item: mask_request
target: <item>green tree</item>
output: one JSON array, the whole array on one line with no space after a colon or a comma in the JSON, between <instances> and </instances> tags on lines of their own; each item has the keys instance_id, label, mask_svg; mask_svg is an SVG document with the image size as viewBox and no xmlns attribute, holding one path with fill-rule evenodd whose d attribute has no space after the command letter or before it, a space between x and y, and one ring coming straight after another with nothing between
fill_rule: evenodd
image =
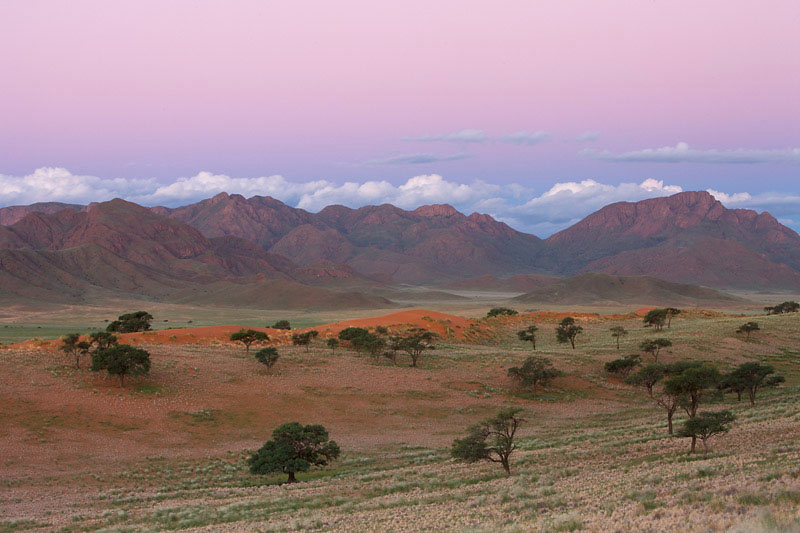
<instances>
[{"instance_id":1,"label":"green tree","mask_svg":"<svg viewBox=\"0 0 800 533\"><path fill-rule=\"evenodd\" d=\"M605 371L611 374L615 374L620 376L623 378L627 378L635 368L641 364L641 356L638 354L633 354L605 363L604 367Z\"/></svg>"},{"instance_id":2,"label":"green tree","mask_svg":"<svg viewBox=\"0 0 800 533\"><path fill-rule=\"evenodd\" d=\"M615 326L610 328L611 333L612 337L616 339L616 344L618 351L620 348L620 341L621 337L628 336L628 331L622 326Z\"/></svg>"},{"instance_id":3,"label":"green tree","mask_svg":"<svg viewBox=\"0 0 800 533\"><path fill-rule=\"evenodd\" d=\"M721 411L710 413L704 413L686 420L678 435L680 437L691 438L690 454L694 453L697 439L701 440L704 450L704 456L708 451L708 447L707 442L711 437L728 432L730 428L730 424L735 420L735 416L729 411Z\"/></svg>"},{"instance_id":4,"label":"green tree","mask_svg":"<svg viewBox=\"0 0 800 533\"><path fill-rule=\"evenodd\" d=\"M715 366L708 364L699 364L683 369L680 373L675 372L666 379L664 386L665 392L681 396L681 406L690 418L696 416L699 405L706 391L717 386L721 380L720 372Z\"/></svg>"},{"instance_id":5,"label":"green tree","mask_svg":"<svg viewBox=\"0 0 800 533\"><path fill-rule=\"evenodd\" d=\"M359 353L365 341L364 338L371 333L367 330L359 327L348 327L339 332L338 339L349 342L352 347Z\"/></svg>"},{"instance_id":6,"label":"green tree","mask_svg":"<svg viewBox=\"0 0 800 533\"><path fill-rule=\"evenodd\" d=\"M778 375L773 375L775 371L774 367L756 362L748 362L740 365L731 372L723 377L723 387L737 392L739 399L741 399L741 392L747 392L751 406L755 405L756 393L763 388L777 386L781 383L785 382L785 377Z\"/></svg>"},{"instance_id":7,"label":"green tree","mask_svg":"<svg viewBox=\"0 0 800 533\"><path fill-rule=\"evenodd\" d=\"M312 330L307 332L292 334L292 340L293 344L297 346L305 346L307 353L308 351L312 340L316 338L319 334L317 330Z\"/></svg>"},{"instance_id":8,"label":"green tree","mask_svg":"<svg viewBox=\"0 0 800 533\"><path fill-rule=\"evenodd\" d=\"M518 314L518 311L510 308L504 307L497 307L492 309L487 313L487 317L508 316L513 316Z\"/></svg>"},{"instance_id":9,"label":"green tree","mask_svg":"<svg viewBox=\"0 0 800 533\"><path fill-rule=\"evenodd\" d=\"M576 322L574 318L569 316L562 319L556 329L556 338L559 343L563 343L570 342L572 349L575 349L575 342L577 335L581 334L584 329L580 326L576 325Z\"/></svg>"},{"instance_id":10,"label":"green tree","mask_svg":"<svg viewBox=\"0 0 800 533\"><path fill-rule=\"evenodd\" d=\"M336 442L329 439L328 431L322 425L309 425L303 426L295 421L281 425L273 431L271 440L267 441L263 446L248 459L251 472L255 474L284 473L288 475L287 482L292 483L296 481L295 473L308 471L311 466L325 466L337 458L340 454L340 449Z\"/></svg>"},{"instance_id":11,"label":"green tree","mask_svg":"<svg viewBox=\"0 0 800 533\"><path fill-rule=\"evenodd\" d=\"M650 398L660 407L665 410L667 416L668 434L673 436L673 420L674 414L684 401L684 391L675 389L668 389L665 385L664 379L669 376L679 375L687 369L700 366L700 362L688 361L682 361L667 365L656 363L650 363L625 379L626 383L645 388Z\"/></svg>"},{"instance_id":12,"label":"green tree","mask_svg":"<svg viewBox=\"0 0 800 533\"><path fill-rule=\"evenodd\" d=\"M118 319L108 324L106 331L110 332L127 333L146 331L151 329L151 323L153 316L144 311L139 311L132 313L124 314L119 316Z\"/></svg>"},{"instance_id":13,"label":"green tree","mask_svg":"<svg viewBox=\"0 0 800 533\"><path fill-rule=\"evenodd\" d=\"M662 338L657 338L655 339L651 339L641 342L639 347L642 352L648 353L654 357L654 361L657 362L659 353L661 349L672 346L672 342L670 340Z\"/></svg>"},{"instance_id":14,"label":"green tree","mask_svg":"<svg viewBox=\"0 0 800 533\"><path fill-rule=\"evenodd\" d=\"M742 334L742 333L746 335L746 340L749 341L752 332L761 330L758 323L754 321L748 321L740 326L736 331L737 334Z\"/></svg>"},{"instance_id":15,"label":"green tree","mask_svg":"<svg viewBox=\"0 0 800 533\"><path fill-rule=\"evenodd\" d=\"M272 368L279 359L279 355L277 349L274 347L266 347L259 350L255 355L255 359L266 366L268 372L271 372Z\"/></svg>"},{"instance_id":16,"label":"green tree","mask_svg":"<svg viewBox=\"0 0 800 533\"><path fill-rule=\"evenodd\" d=\"M326 344L331 350L334 354L336 349L339 345L340 344L338 339L334 338L331 338L327 339Z\"/></svg>"},{"instance_id":17,"label":"green tree","mask_svg":"<svg viewBox=\"0 0 800 533\"><path fill-rule=\"evenodd\" d=\"M70 333L62 337L62 345L58 348L68 356L75 357L75 361L76 369L80 369L80 351L78 345L80 342L80 333Z\"/></svg>"},{"instance_id":18,"label":"green tree","mask_svg":"<svg viewBox=\"0 0 800 533\"><path fill-rule=\"evenodd\" d=\"M670 328L671 326L671 322L672 318L682 313L680 309L670 307L665 309L667 322L667 327Z\"/></svg>"},{"instance_id":19,"label":"green tree","mask_svg":"<svg viewBox=\"0 0 800 533\"><path fill-rule=\"evenodd\" d=\"M128 345L115 345L95 352L92 356L92 371L107 370L109 375L115 375L119 377L120 387L124 386L124 379L126 375L141 375L148 374L151 366L150 356L147 351Z\"/></svg>"},{"instance_id":20,"label":"green tree","mask_svg":"<svg viewBox=\"0 0 800 533\"><path fill-rule=\"evenodd\" d=\"M246 347L246 353L249 357L249 349L252 344L259 344L267 342L270 340L269 336L263 332L250 329L246 330L242 329L238 332L231 334L230 341L234 342L238 342L242 344Z\"/></svg>"},{"instance_id":21,"label":"green tree","mask_svg":"<svg viewBox=\"0 0 800 533\"><path fill-rule=\"evenodd\" d=\"M659 331L663 329L663 327L667 320L667 309L654 309L647 312L643 320L645 327L652 327L654 330Z\"/></svg>"},{"instance_id":22,"label":"green tree","mask_svg":"<svg viewBox=\"0 0 800 533\"><path fill-rule=\"evenodd\" d=\"M96 352L116 345L118 344L118 337L110 332L104 331L98 331L90 334L89 338L89 342Z\"/></svg>"},{"instance_id":23,"label":"green tree","mask_svg":"<svg viewBox=\"0 0 800 533\"><path fill-rule=\"evenodd\" d=\"M419 359L424 351L436 349L433 343L438 336L437 334L422 328L412 328L406 332L401 343L401 349L409 354L412 360L411 367L416 367Z\"/></svg>"},{"instance_id":24,"label":"green tree","mask_svg":"<svg viewBox=\"0 0 800 533\"><path fill-rule=\"evenodd\" d=\"M510 456L517 448L514 441L517 430L525 420L519 416L521 409L515 408L507 408L501 410L497 415L469 428L466 437L454 441L451 450L451 454L455 459L470 463L481 461L488 461L500 463L507 475L511 476L510 461Z\"/></svg>"},{"instance_id":25,"label":"green tree","mask_svg":"<svg viewBox=\"0 0 800 533\"><path fill-rule=\"evenodd\" d=\"M362 346L369 354L378 359L386 346L387 340L372 333L370 333L362 338Z\"/></svg>"},{"instance_id":26,"label":"green tree","mask_svg":"<svg viewBox=\"0 0 800 533\"><path fill-rule=\"evenodd\" d=\"M284 319L282 319L277 321L271 326L273 329L286 330L291 330L291 326L289 321Z\"/></svg>"},{"instance_id":27,"label":"green tree","mask_svg":"<svg viewBox=\"0 0 800 533\"><path fill-rule=\"evenodd\" d=\"M536 350L536 332L538 331L538 327L535 325L531 325L526 328L517 332L517 335L520 340L526 342L531 342L533 350Z\"/></svg>"},{"instance_id":28,"label":"green tree","mask_svg":"<svg viewBox=\"0 0 800 533\"><path fill-rule=\"evenodd\" d=\"M520 367L513 367L508 369L508 375L518 382L520 386L533 389L534 394L537 394L539 386L546 386L551 383L554 378L564 375L561 371L553 367L549 359L542 357L531 356L526 359Z\"/></svg>"}]
</instances>

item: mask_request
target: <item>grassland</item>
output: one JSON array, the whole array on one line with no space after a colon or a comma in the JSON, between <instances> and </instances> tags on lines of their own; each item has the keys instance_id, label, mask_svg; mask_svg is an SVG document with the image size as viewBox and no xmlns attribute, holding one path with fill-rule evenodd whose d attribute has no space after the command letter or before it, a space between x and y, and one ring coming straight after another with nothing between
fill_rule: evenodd
<instances>
[{"instance_id":1,"label":"grassland","mask_svg":"<svg viewBox=\"0 0 800 533\"><path fill-rule=\"evenodd\" d=\"M34 345L0 350L0 530L123 531L197 529L219 530L464 531L798 531L800 521L800 315L757 317L762 329L748 342L733 333L744 318L730 315L689 313L660 334L674 341L663 360L700 359L726 367L756 359L774 365L788 380L782 387L763 391L754 408L731 397L715 398L702 409L732 408L738 418L729 434L713 439L710 454L689 456L687 440L667 437L664 414L640 392L603 373L603 363L636 350L640 341L655 335L635 317L588 317L580 321L585 330L575 351L554 342L554 320L541 322L537 354L549 357L566 375L536 396L516 388L505 372L532 352L513 336L521 322L488 321L489 334L469 342L446 339L413 370L402 357L398 365L345 350L280 348L281 358L272 376L244 355L243 349L223 343L147 346L154 362L151 374L119 389L114 379L73 368L64 356ZM244 463L248 452L260 446L275 426L288 420L324 424L345 452L332 467L299 475L300 484L282 485L283 477L251 476ZM509 478L494 464L464 465L448 458L448 445L469 425L510 404L524 409L526 418ZM618 352L608 329L622 324L631 332ZM285 316L250 317L256 326ZM71 327L84 318L73 313ZM243 323L236 314L224 322ZM325 317L302 317L311 324ZM95 309L83 315L97 321Z\"/></svg>"}]
</instances>

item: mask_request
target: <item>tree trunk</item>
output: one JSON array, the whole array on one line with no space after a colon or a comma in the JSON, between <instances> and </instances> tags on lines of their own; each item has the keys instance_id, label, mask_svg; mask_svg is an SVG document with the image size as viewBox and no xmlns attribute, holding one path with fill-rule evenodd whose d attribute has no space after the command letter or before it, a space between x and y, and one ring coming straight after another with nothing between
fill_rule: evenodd
<instances>
[{"instance_id":1,"label":"tree trunk","mask_svg":"<svg viewBox=\"0 0 800 533\"><path fill-rule=\"evenodd\" d=\"M616 339L617 343L617 348L619 351L620 347L620 340L618 335Z\"/></svg>"},{"instance_id":2,"label":"tree trunk","mask_svg":"<svg viewBox=\"0 0 800 533\"><path fill-rule=\"evenodd\" d=\"M708 452L707 439L703 438L702 441L704 452L704 456L707 455Z\"/></svg>"},{"instance_id":3,"label":"tree trunk","mask_svg":"<svg viewBox=\"0 0 800 533\"><path fill-rule=\"evenodd\" d=\"M297 481L295 476L295 472L288 472L288 478L287 482L290 483L294 483Z\"/></svg>"},{"instance_id":4,"label":"tree trunk","mask_svg":"<svg viewBox=\"0 0 800 533\"><path fill-rule=\"evenodd\" d=\"M505 471L507 476L511 475L510 465L508 459L509 458L501 458L501 463Z\"/></svg>"},{"instance_id":5,"label":"tree trunk","mask_svg":"<svg viewBox=\"0 0 800 533\"><path fill-rule=\"evenodd\" d=\"M751 407L755 405L755 390L749 390L748 393Z\"/></svg>"},{"instance_id":6,"label":"tree trunk","mask_svg":"<svg viewBox=\"0 0 800 533\"><path fill-rule=\"evenodd\" d=\"M124 387L124 374L122 373L119 374L119 379L120 387Z\"/></svg>"},{"instance_id":7,"label":"tree trunk","mask_svg":"<svg viewBox=\"0 0 800 533\"><path fill-rule=\"evenodd\" d=\"M535 337L532 341L533 349L535 352L536 348L536 344Z\"/></svg>"},{"instance_id":8,"label":"tree trunk","mask_svg":"<svg viewBox=\"0 0 800 533\"><path fill-rule=\"evenodd\" d=\"M690 452L688 453L693 454L695 451L697 437L693 436L691 441Z\"/></svg>"},{"instance_id":9,"label":"tree trunk","mask_svg":"<svg viewBox=\"0 0 800 533\"><path fill-rule=\"evenodd\" d=\"M668 412L668 433L671 437L673 434L673 417L674 413L672 412Z\"/></svg>"},{"instance_id":10,"label":"tree trunk","mask_svg":"<svg viewBox=\"0 0 800 533\"><path fill-rule=\"evenodd\" d=\"M742 397L741 399L741 391L736 391L737 393L737 401L741 401Z\"/></svg>"},{"instance_id":11,"label":"tree trunk","mask_svg":"<svg viewBox=\"0 0 800 533\"><path fill-rule=\"evenodd\" d=\"M76 369L80 369L80 354L76 354L76 360L75 358L76 364Z\"/></svg>"},{"instance_id":12,"label":"tree trunk","mask_svg":"<svg viewBox=\"0 0 800 533\"><path fill-rule=\"evenodd\" d=\"M570 340L572 349L575 349L575 344L574 337L571 337Z\"/></svg>"}]
</instances>

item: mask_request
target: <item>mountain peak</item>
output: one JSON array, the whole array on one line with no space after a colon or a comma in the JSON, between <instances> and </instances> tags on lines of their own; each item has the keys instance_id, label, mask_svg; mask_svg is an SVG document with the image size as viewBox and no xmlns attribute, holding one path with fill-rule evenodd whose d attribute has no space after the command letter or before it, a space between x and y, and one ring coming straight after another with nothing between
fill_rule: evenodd
<instances>
[{"instance_id":1,"label":"mountain peak","mask_svg":"<svg viewBox=\"0 0 800 533\"><path fill-rule=\"evenodd\" d=\"M424 217L449 217L456 216L460 214L455 208L448 204L434 204L432 205L428 205L422 206L414 210L414 213Z\"/></svg>"}]
</instances>

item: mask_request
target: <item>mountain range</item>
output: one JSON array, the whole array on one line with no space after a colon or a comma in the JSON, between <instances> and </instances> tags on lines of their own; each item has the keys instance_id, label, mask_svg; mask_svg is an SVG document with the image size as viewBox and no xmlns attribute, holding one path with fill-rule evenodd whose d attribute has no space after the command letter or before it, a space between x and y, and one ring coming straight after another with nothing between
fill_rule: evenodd
<instances>
[{"instance_id":1,"label":"mountain range","mask_svg":"<svg viewBox=\"0 0 800 533\"><path fill-rule=\"evenodd\" d=\"M428 205L409 211L387 204L353 209L334 204L314 214L268 197L221 194L194 204L176 208L142 206L119 199L87 205L46 203L0 208L0 289L5 297L65 302L84 301L106 294L131 295L144 298L194 301L235 296L264 305L281 293L279 305L309 306L318 301L331 308L385 306L391 302L366 289L403 285L473 288L511 287L511 291L535 291L563 277L595 272L616 276L650 276L672 282L741 289L800 289L800 236L767 213L726 208L707 192L686 192L667 197L608 205L576 224L544 240L516 230L486 214L464 215L448 205Z\"/></svg>"}]
</instances>

